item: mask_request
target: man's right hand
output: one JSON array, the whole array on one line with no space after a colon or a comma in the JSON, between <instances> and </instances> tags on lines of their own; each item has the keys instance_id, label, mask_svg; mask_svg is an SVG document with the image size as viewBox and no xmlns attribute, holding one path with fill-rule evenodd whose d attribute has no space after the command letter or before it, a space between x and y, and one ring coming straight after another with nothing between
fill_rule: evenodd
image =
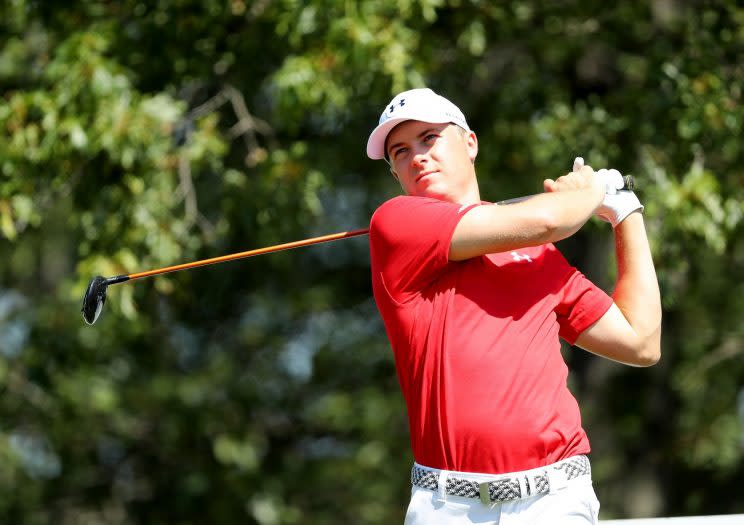
<instances>
[{"instance_id":1,"label":"man's right hand","mask_svg":"<svg viewBox=\"0 0 744 525\"><path fill-rule=\"evenodd\" d=\"M600 204L604 198L605 194L605 185L602 179L597 174L592 167L583 165L583 158L580 164L578 158L574 165L574 171L562 176L555 180L549 179L544 180L544 191L548 193L567 191L587 190L596 200L596 207Z\"/></svg>"}]
</instances>

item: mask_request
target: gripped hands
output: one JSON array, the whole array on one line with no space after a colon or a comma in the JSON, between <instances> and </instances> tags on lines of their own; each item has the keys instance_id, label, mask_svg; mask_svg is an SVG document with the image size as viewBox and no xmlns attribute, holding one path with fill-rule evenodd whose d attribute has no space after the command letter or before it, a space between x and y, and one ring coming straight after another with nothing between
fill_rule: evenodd
<instances>
[{"instance_id":1,"label":"gripped hands","mask_svg":"<svg viewBox=\"0 0 744 525\"><path fill-rule=\"evenodd\" d=\"M550 179L544 179L544 192L551 193L569 191L584 191L595 200L598 207L605 197L605 185L601 177L600 178L591 166L583 165L576 165L574 171L568 173L554 180Z\"/></svg>"}]
</instances>

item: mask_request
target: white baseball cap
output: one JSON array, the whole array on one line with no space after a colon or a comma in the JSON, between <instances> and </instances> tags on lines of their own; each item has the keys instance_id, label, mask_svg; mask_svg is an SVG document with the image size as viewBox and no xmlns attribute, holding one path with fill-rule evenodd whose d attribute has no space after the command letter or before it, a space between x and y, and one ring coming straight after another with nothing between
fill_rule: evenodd
<instances>
[{"instance_id":1,"label":"white baseball cap","mask_svg":"<svg viewBox=\"0 0 744 525\"><path fill-rule=\"evenodd\" d=\"M429 88L420 88L402 92L395 96L382 113L380 117L378 126L370 134L367 145L367 154L369 158L377 160L385 158L385 141L390 131L398 124L407 120L414 120L432 123L454 123L468 132L471 131L461 110L449 100L437 94Z\"/></svg>"}]
</instances>

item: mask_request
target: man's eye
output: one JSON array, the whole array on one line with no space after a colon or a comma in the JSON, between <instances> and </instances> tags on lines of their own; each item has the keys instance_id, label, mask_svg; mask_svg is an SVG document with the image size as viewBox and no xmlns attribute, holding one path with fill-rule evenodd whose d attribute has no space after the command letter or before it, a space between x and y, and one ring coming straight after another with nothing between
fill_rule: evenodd
<instances>
[{"instance_id":1,"label":"man's eye","mask_svg":"<svg viewBox=\"0 0 744 525\"><path fill-rule=\"evenodd\" d=\"M425 136L424 141L427 142L437 138L437 135L435 134L427 134L429 135Z\"/></svg>"},{"instance_id":2,"label":"man's eye","mask_svg":"<svg viewBox=\"0 0 744 525\"><path fill-rule=\"evenodd\" d=\"M393 158L397 158L401 155L400 154L407 152L407 148L400 148L396 150L395 150L392 155Z\"/></svg>"}]
</instances>

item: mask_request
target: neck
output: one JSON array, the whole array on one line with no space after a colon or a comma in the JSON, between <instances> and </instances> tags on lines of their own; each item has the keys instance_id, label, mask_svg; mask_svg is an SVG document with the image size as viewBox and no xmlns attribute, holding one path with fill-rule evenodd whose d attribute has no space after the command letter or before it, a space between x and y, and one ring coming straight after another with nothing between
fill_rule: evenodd
<instances>
[{"instance_id":1,"label":"neck","mask_svg":"<svg viewBox=\"0 0 744 525\"><path fill-rule=\"evenodd\" d=\"M462 205L466 205L477 204L481 202L481 200L478 187L476 186L457 198L452 201Z\"/></svg>"},{"instance_id":2,"label":"neck","mask_svg":"<svg viewBox=\"0 0 744 525\"><path fill-rule=\"evenodd\" d=\"M457 193L450 196L447 200L463 205L477 204L481 202L480 194L477 179L474 172L465 187L461 188Z\"/></svg>"}]
</instances>

